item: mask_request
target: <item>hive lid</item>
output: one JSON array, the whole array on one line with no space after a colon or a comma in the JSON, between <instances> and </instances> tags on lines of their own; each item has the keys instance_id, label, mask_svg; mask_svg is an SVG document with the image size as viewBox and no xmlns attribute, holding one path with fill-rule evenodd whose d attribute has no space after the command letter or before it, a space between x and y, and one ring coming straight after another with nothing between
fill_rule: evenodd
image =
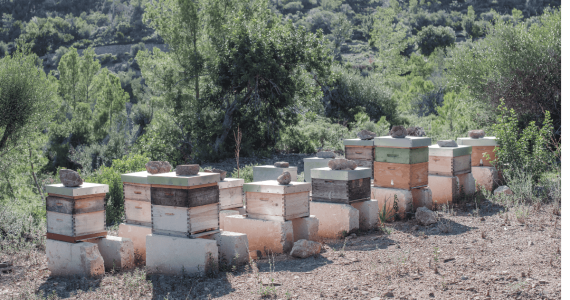
<instances>
[{"instance_id":1,"label":"hive lid","mask_svg":"<svg viewBox=\"0 0 570 300\"><path fill-rule=\"evenodd\" d=\"M354 170L331 170L328 166L323 168L317 168L311 169L311 178L314 179L342 180L353 180L365 178L370 178L372 175L372 169L370 168L358 167Z\"/></svg>"},{"instance_id":2,"label":"hive lid","mask_svg":"<svg viewBox=\"0 0 570 300\"><path fill-rule=\"evenodd\" d=\"M123 174L121 174L121 178L122 182L130 183L147 184L148 184L148 180L147 179L149 175L152 175L146 171L140 171L142 172L138 172Z\"/></svg>"},{"instance_id":3,"label":"hive lid","mask_svg":"<svg viewBox=\"0 0 570 300\"><path fill-rule=\"evenodd\" d=\"M308 157L310 158L305 158L303 159L304 163L311 162L320 162L318 161L327 162L334 158L326 158L312 157Z\"/></svg>"},{"instance_id":4,"label":"hive lid","mask_svg":"<svg viewBox=\"0 0 570 300\"><path fill-rule=\"evenodd\" d=\"M497 137L493 137L489 136L490 137L476 138L478 139L467 137L461 138L457 138L457 144L460 145L481 146L498 146L498 144L496 138Z\"/></svg>"},{"instance_id":5,"label":"hive lid","mask_svg":"<svg viewBox=\"0 0 570 300\"><path fill-rule=\"evenodd\" d=\"M374 139L367 140L355 139L344 139L343 141L345 146L374 146Z\"/></svg>"},{"instance_id":6,"label":"hive lid","mask_svg":"<svg viewBox=\"0 0 570 300\"><path fill-rule=\"evenodd\" d=\"M244 179L238 178L228 178L226 177L223 181L219 181L218 184L219 188L230 188L234 187L243 186L244 182Z\"/></svg>"},{"instance_id":7,"label":"hive lid","mask_svg":"<svg viewBox=\"0 0 570 300\"><path fill-rule=\"evenodd\" d=\"M431 145L431 137L420 137L408 136L404 138L394 138L390 136L383 136L374 138L374 145L378 147L391 147L406 148L427 147Z\"/></svg>"},{"instance_id":8,"label":"hive lid","mask_svg":"<svg viewBox=\"0 0 570 300\"><path fill-rule=\"evenodd\" d=\"M248 183L243 184L243 188L244 192L256 192L265 193L282 194L286 194L302 192L309 192L311 188L311 183L303 182L296 182L292 181L287 185L280 185L277 180L269 180L265 181L261 181Z\"/></svg>"},{"instance_id":9,"label":"hive lid","mask_svg":"<svg viewBox=\"0 0 570 300\"><path fill-rule=\"evenodd\" d=\"M454 157L466 155L471 155L472 151L472 146L464 145L458 145L458 147L441 147L438 145L433 145L428 147L429 149L429 156L435 156Z\"/></svg>"},{"instance_id":10,"label":"hive lid","mask_svg":"<svg viewBox=\"0 0 570 300\"><path fill-rule=\"evenodd\" d=\"M152 174L147 177L148 183L154 185L161 185L184 186L192 186L203 185L212 183L216 183L220 181L220 173L214 173L200 172L196 175L178 175L174 172L170 172L168 173Z\"/></svg>"},{"instance_id":11,"label":"hive lid","mask_svg":"<svg viewBox=\"0 0 570 300\"><path fill-rule=\"evenodd\" d=\"M109 192L109 186L105 184L91 183L84 182L81 186L75 187L65 187L62 183L58 184L46 185L46 191L50 194L55 194L67 196L81 196L98 194L105 193Z\"/></svg>"},{"instance_id":12,"label":"hive lid","mask_svg":"<svg viewBox=\"0 0 570 300\"><path fill-rule=\"evenodd\" d=\"M284 168L280 167L276 167L273 165L264 165L260 166L253 166L253 168L262 169L277 169L288 170L290 169L295 171L296 173L297 167L295 166L291 166Z\"/></svg>"}]
</instances>

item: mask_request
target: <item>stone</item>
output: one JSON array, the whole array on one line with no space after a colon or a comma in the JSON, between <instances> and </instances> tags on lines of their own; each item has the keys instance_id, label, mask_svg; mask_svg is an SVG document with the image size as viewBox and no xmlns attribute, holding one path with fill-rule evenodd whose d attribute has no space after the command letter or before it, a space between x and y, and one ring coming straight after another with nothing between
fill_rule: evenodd
<instances>
[{"instance_id":1,"label":"stone","mask_svg":"<svg viewBox=\"0 0 570 300\"><path fill-rule=\"evenodd\" d=\"M294 243L292 250L290 254L291 256L299 258L305 258L319 254L321 251L321 247L322 247L320 243L303 239L300 240Z\"/></svg>"},{"instance_id":2,"label":"stone","mask_svg":"<svg viewBox=\"0 0 570 300\"><path fill-rule=\"evenodd\" d=\"M509 195L513 195L513 193L511 189L507 186L500 186L496 189L495 189L493 194L496 196L500 195L501 194Z\"/></svg>"},{"instance_id":3,"label":"stone","mask_svg":"<svg viewBox=\"0 0 570 300\"><path fill-rule=\"evenodd\" d=\"M355 161L344 159L333 159L328 162L328 167L332 170L352 170L356 169L357 165Z\"/></svg>"},{"instance_id":4,"label":"stone","mask_svg":"<svg viewBox=\"0 0 570 300\"><path fill-rule=\"evenodd\" d=\"M310 212L319 220L318 231L318 236L325 238L331 238L335 239L351 233L359 229L359 211L353 207L347 204L332 203L324 202L316 202L310 201Z\"/></svg>"},{"instance_id":5,"label":"stone","mask_svg":"<svg viewBox=\"0 0 570 300\"><path fill-rule=\"evenodd\" d=\"M287 162L275 162L274 165L275 167L280 168L287 168L289 167L289 163Z\"/></svg>"},{"instance_id":6,"label":"stone","mask_svg":"<svg viewBox=\"0 0 570 300\"><path fill-rule=\"evenodd\" d=\"M172 169L172 167L169 162L165 161L149 161L149 162L145 164L146 169L148 173L152 174L167 173Z\"/></svg>"},{"instance_id":7,"label":"stone","mask_svg":"<svg viewBox=\"0 0 570 300\"><path fill-rule=\"evenodd\" d=\"M298 218L291 220L293 227L293 241L295 242L302 239L316 241L318 237L319 220L313 215L309 217Z\"/></svg>"},{"instance_id":8,"label":"stone","mask_svg":"<svg viewBox=\"0 0 570 300\"><path fill-rule=\"evenodd\" d=\"M427 135L426 134L423 128L418 126L414 126L407 128L407 136L423 137Z\"/></svg>"},{"instance_id":9,"label":"stone","mask_svg":"<svg viewBox=\"0 0 570 300\"><path fill-rule=\"evenodd\" d=\"M372 230L378 226L378 217L379 209L377 200L373 199L373 200L362 201L351 203L351 206L359 211L359 230Z\"/></svg>"},{"instance_id":10,"label":"stone","mask_svg":"<svg viewBox=\"0 0 570 300\"><path fill-rule=\"evenodd\" d=\"M415 217L416 219L420 225L426 226L437 223L437 220L434 212L424 207L420 207L416 209Z\"/></svg>"},{"instance_id":11,"label":"stone","mask_svg":"<svg viewBox=\"0 0 570 300\"><path fill-rule=\"evenodd\" d=\"M438 146L443 147L458 147L458 144L453 140L442 140L437 142Z\"/></svg>"},{"instance_id":12,"label":"stone","mask_svg":"<svg viewBox=\"0 0 570 300\"><path fill-rule=\"evenodd\" d=\"M371 131L365 130L363 130L359 132L358 131L357 136L362 140L371 140L375 138L377 134Z\"/></svg>"},{"instance_id":13,"label":"stone","mask_svg":"<svg viewBox=\"0 0 570 300\"><path fill-rule=\"evenodd\" d=\"M222 180L223 181L226 177L227 171L219 169L213 168L215 169L205 169L204 172L213 173L219 173L220 175L220 180Z\"/></svg>"},{"instance_id":14,"label":"stone","mask_svg":"<svg viewBox=\"0 0 570 300\"><path fill-rule=\"evenodd\" d=\"M109 271L112 270L125 270L132 269L134 266L135 258L133 241L129 238L113 236L106 236L108 237L94 239L89 241L97 244L100 253L104 261L105 270Z\"/></svg>"},{"instance_id":15,"label":"stone","mask_svg":"<svg viewBox=\"0 0 570 300\"><path fill-rule=\"evenodd\" d=\"M197 164L191 164L189 165L178 165L175 170L177 176L188 176L197 175L199 172L200 166Z\"/></svg>"},{"instance_id":16,"label":"stone","mask_svg":"<svg viewBox=\"0 0 570 300\"><path fill-rule=\"evenodd\" d=\"M249 218L241 215L233 215L225 217L224 231L237 232L246 234L248 238L249 249L250 251L259 250L265 253L289 253L293 244L293 226L291 221L273 221Z\"/></svg>"},{"instance_id":17,"label":"stone","mask_svg":"<svg viewBox=\"0 0 570 300\"><path fill-rule=\"evenodd\" d=\"M59 172L59 176L62 183L65 187L77 187L82 185L83 184L83 180L77 172L72 170L66 169L61 169Z\"/></svg>"},{"instance_id":18,"label":"stone","mask_svg":"<svg viewBox=\"0 0 570 300\"><path fill-rule=\"evenodd\" d=\"M494 187L498 185L498 172L495 167L481 166L473 166L471 172L475 180L477 189L478 191L482 187L489 191L493 191Z\"/></svg>"},{"instance_id":19,"label":"stone","mask_svg":"<svg viewBox=\"0 0 570 300\"><path fill-rule=\"evenodd\" d=\"M403 126L393 126L391 130L390 131L390 136L394 138L405 138L407 134L407 131L405 127Z\"/></svg>"},{"instance_id":20,"label":"stone","mask_svg":"<svg viewBox=\"0 0 570 300\"><path fill-rule=\"evenodd\" d=\"M428 187L422 187L420 188L415 188L411 190L412 194L413 202L413 207L414 211L419 207L425 207L429 209L433 209L432 190Z\"/></svg>"},{"instance_id":21,"label":"stone","mask_svg":"<svg viewBox=\"0 0 570 300\"><path fill-rule=\"evenodd\" d=\"M284 173L280 175L277 179L278 183L282 185L288 185L291 181L291 174L288 172L284 172Z\"/></svg>"},{"instance_id":22,"label":"stone","mask_svg":"<svg viewBox=\"0 0 570 300\"><path fill-rule=\"evenodd\" d=\"M146 248L147 252L146 261L146 269L148 274L176 275L176 276L187 275L196 275L203 276L205 271L217 271L218 265L218 247L215 240L203 239L199 238L193 239L154 234L149 234L146 239Z\"/></svg>"},{"instance_id":23,"label":"stone","mask_svg":"<svg viewBox=\"0 0 570 300\"><path fill-rule=\"evenodd\" d=\"M220 210L219 213L219 228L222 230L224 230L225 219L227 216L236 215L240 215L240 212L236 210Z\"/></svg>"},{"instance_id":24,"label":"stone","mask_svg":"<svg viewBox=\"0 0 570 300\"><path fill-rule=\"evenodd\" d=\"M248 238L246 234L227 231L222 231L224 232L216 233L213 237L217 243L220 262L229 266L237 266L247 264L249 261L249 249Z\"/></svg>"},{"instance_id":25,"label":"stone","mask_svg":"<svg viewBox=\"0 0 570 300\"><path fill-rule=\"evenodd\" d=\"M317 157L320 158L335 158L335 153L331 151L319 151L321 152L317 152Z\"/></svg>"},{"instance_id":26,"label":"stone","mask_svg":"<svg viewBox=\"0 0 570 300\"><path fill-rule=\"evenodd\" d=\"M476 138L474 139L481 138L485 137L485 131L483 130L470 130L468 134L470 138Z\"/></svg>"},{"instance_id":27,"label":"stone","mask_svg":"<svg viewBox=\"0 0 570 300\"><path fill-rule=\"evenodd\" d=\"M130 239L132 241L134 250L134 259L135 265L144 265L146 262L146 236L152 233L152 228L150 227L139 225L121 223L119 226L118 236L121 237Z\"/></svg>"},{"instance_id":28,"label":"stone","mask_svg":"<svg viewBox=\"0 0 570 300\"><path fill-rule=\"evenodd\" d=\"M104 260L99 251L97 244L81 242L77 243L70 243L48 239L46 241L46 256L48 263L48 269L51 273L51 276L74 276L97 277L103 275L105 271Z\"/></svg>"},{"instance_id":29,"label":"stone","mask_svg":"<svg viewBox=\"0 0 570 300\"><path fill-rule=\"evenodd\" d=\"M378 201L379 211L380 214L384 214L384 210L386 210L386 215L389 216L388 221L393 221L396 214L398 215L400 219L405 218L407 214L412 212L413 204L413 198L411 190L390 188L377 187L373 186L371 189L371 199L374 199ZM394 210L394 202L395 196L397 199L397 210Z\"/></svg>"}]
</instances>

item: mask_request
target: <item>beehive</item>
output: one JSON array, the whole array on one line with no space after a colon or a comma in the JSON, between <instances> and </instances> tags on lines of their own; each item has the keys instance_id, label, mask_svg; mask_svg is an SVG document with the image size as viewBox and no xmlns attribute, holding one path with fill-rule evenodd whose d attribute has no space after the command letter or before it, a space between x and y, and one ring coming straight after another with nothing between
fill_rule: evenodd
<instances>
[{"instance_id":1,"label":"beehive","mask_svg":"<svg viewBox=\"0 0 570 300\"><path fill-rule=\"evenodd\" d=\"M219 192L220 209L224 209L242 207L243 205L243 188L244 180L239 178L226 178L222 181L218 182Z\"/></svg>"},{"instance_id":2,"label":"beehive","mask_svg":"<svg viewBox=\"0 0 570 300\"><path fill-rule=\"evenodd\" d=\"M48 194L46 201L47 238L57 240L73 243L82 240L105 236L107 233L105 229L105 196L109 189L108 185L103 184L84 183L80 187L66 187L62 184L48 185L46 187Z\"/></svg>"},{"instance_id":3,"label":"beehive","mask_svg":"<svg viewBox=\"0 0 570 300\"><path fill-rule=\"evenodd\" d=\"M495 137L490 137L478 138L476 139L467 137L465 138L457 138L457 145L463 145L472 146L471 161L471 166L493 166L490 162L496 159L494 150L499 146ZM486 153L491 157L488 159L484 158Z\"/></svg>"},{"instance_id":4,"label":"beehive","mask_svg":"<svg viewBox=\"0 0 570 300\"><path fill-rule=\"evenodd\" d=\"M324 158L312 157L308 158L304 158L304 181L310 183L312 179L312 175L311 170L316 168L320 168L327 167L328 163L331 159L332 158Z\"/></svg>"},{"instance_id":5,"label":"beehive","mask_svg":"<svg viewBox=\"0 0 570 300\"><path fill-rule=\"evenodd\" d=\"M287 168L276 167L272 165L265 165L261 166L253 166L253 182L272 180L276 180L279 176L285 172L289 172L291 176L291 181L297 181L297 167L290 166Z\"/></svg>"},{"instance_id":6,"label":"beehive","mask_svg":"<svg viewBox=\"0 0 570 300\"><path fill-rule=\"evenodd\" d=\"M281 185L275 180L269 180L259 182L245 183L243 187L246 197L246 213L249 218L277 221L285 221L310 216L309 211L309 199L310 183L298 182L291 181L289 185Z\"/></svg>"},{"instance_id":7,"label":"beehive","mask_svg":"<svg viewBox=\"0 0 570 300\"><path fill-rule=\"evenodd\" d=\"M345 158L351 160L355 161L358 167L368 168L372 169L371 177L375 176L373 171L374 167L374 154L375 156L374 147L374 140L346 139L343 141L345 148Z\"/></svg>"},{"instance_id":8,"label":"beehive","mask_svg":"<svg viewBox=\"0 0 570 300\"><path fill-rule=\"evenodd\" d=\"M150 174L145 171L140 172L130 173L121 175L121 179L123 183L125 219L125 223L130 224L146 226L152 226L151 207L151 187L147 179Z\"/></svg>"},{"instance_id":9,"label":"beehive","mask_svg":"<svg viewBox=\"0 0 570 300\"><path fill-rule=\"evenodd\" d=\"M312 201L319 202L324 202L348 204L354 202L370 200L371 189L370 179L372 172L371 168L366 168L358 167L354 170L332 170L327 167L325 168L317 168L312 170Z\"/></svg>"},{"instance_id":10,"label":"beehive","mask_svg":"<svg viewBox=\"0 0 570 300\"><path fill-rule=\"evenodd\" d=\"M455 176L471 172L471 146L467 146L461 145L457 147L441 147L437 145L429 146L429 167L428 171L430 175Z\"/></svg>"},{"instance_id":11,"label":"beehive","mask_svg":"<svg viewBox=\"0 0 570 300\"><path fill-rule=\"evenodd\" d=\"M173 172L152 175L148 176L148 181L151 185L151 200L152 230L153 234L159 234L183 237L188 237L200 233L219 229L219 191L218 184L221 176L217 173L199 173L193 176L178 176Z\"/></svg>"}]
</instances>

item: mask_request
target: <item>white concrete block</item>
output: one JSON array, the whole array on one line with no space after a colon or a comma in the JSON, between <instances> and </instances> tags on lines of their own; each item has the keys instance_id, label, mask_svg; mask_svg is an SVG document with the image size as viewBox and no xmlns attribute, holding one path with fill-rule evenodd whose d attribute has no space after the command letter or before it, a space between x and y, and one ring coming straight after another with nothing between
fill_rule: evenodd
<instances>
[{"instance_id":1,"label":"white concrete block","mask_svg":"<svg viewBox=\"0 0 570 300\"><path fill-rule=\"evenodd\" d=\"M371 187L371 199L376 199L378 202L379 210L380 214L385 209L388 215L393 215L398 214L400 218L404 218L406 214L412 212L413 204L413 198L411 190L389 188L377 187ZM394 201L397 197L397 210L394 210Z\"/></svg>"},{"instance_id":2,"label":"white concrete block","mask_svg":"<svg viewBox=\"0 0 570 300\"><path fill-rule=\"evenodd\" d=\"M377 200L373 199L374 200L363 201L351 203L351 206L359 211L359 230L372 230L378 226L378 218L379 208Z\"/></svg>"},{"instance_id":3,"label":"white concrete block","mask_svg":"<svg viewBox=\"0 0 570 300\"><path fill-rule=\"evenodd\" d=\"M310 183L311 181L312 175L311 170L317 168L321 168L328 167L328 162L332 159L330 158L309 157L311 158L304 158L304 181Z\"/></svg>"},{"instance_id":4,"label":"white concrete block","mask_svg":"<svg viewBox=\"0 0 570 300\"><path fill-rule=\"evenodd\" d=\"M130 239L132 241L134 250L134 259L136 265L145 264L146 260L146 236L152 233L152 227L138 225L121 223L119 226L118 236L121 237Z\"/></svg>"},{"instance_id":5,"label":"white concrete block","mask_svg":"<svg viewBox=\"0 0 570 300\"><path fill-rule=\"evenodd\" d=\"M473 166L471 172L474 178L476 183L477 189L481 186L489 191L493 191L495 186L497 186L499 181L498 172L495 167L481 166Z\"/></svg>"},{"instance_id":6,"label":"white concrete block","mask_svg":"<svg viewBox=\"0 0 570 300\"><path fill-rule=\"evenodd\" d=\"M224 263L230 266L247 264L249 261L249 249L248 238L246 234L226 231L215 234L213 237L217 243L219 254L220 263Z\"/></svg>"},{"instance_id":7,"label":"white concrete block","mask_svg":"<svg viewBox=\"0 0 570 300\"><path fill-rule=\"evenodd\" d=\"M81 243L70 243L48 239L46 241L46 255L48 262L48 268L52 276L77 276L96 277L104 274L105 270L103 258L100 253L97 244L80 242Z\"/></svg>"},{"instance_id":8,"label":"white concrete block","mask_svg":"<svg viewBox=\"0 0 570 300\"><path fill-rule=\"evenodd\" d=\"M280 175L286 171L290 173L291 177L291 182L297 182L297 167L279 168L272 165L266 165L262 166L253 166L253 182L261 181L276 180Z\"/></svg>"},{"instance_id":9,"label":"white concrete block","mask_svg":"<svg viewBox=\"0 0 570 300\"><path fill-rule=\"evenodd\" d=\"M459 188L459 192L461 193L461 189L463 189L463 192L467 195L471 195L475 193L476 191L476 185L474 177L472 173L464 173L466 174L461 174L456 176L458 179ZM471 167L474 168L476 167Z\"/></svg>"},{"instance_id":10,"label":"white concrete block","mask_svg":"<svg viewBox=\"0 0 570 300\"><path fill-rule=\"evenodd\" d=\"M302 239L316 241L318 237L319 220L313 215L309 217L299 218L291 220L292 221L294 238L293 241L295 242Z\"/></svg>"},{"instance_id":11,"label":"white concrete block","mask_svg":"<svg viewBox=\"0 0 570 300\"><path fill-rule=\"evenodd\" d=\"M109 186L105 184L91 183L84 182L81 186L77 187L66 187L62 184L56 184L46 185L46 189L47 193L68 196L80 196L98 194L105 193L109 192Z\"/></svg>"},{"instance_id":12,"label":"white concrete block","mask_svg":"<svg viewBox=\"0 0 570 300\"><path fill-rule=\"evenodd\" d=\"M106 271L115 270L126 270L134 268L134 248L132 240L128 238L107 235L105 238L98 238L87 241L98 244L99 252L103 258Z\"/></svg>"},{"instance_id":13,"label":"white concrete block","mask_svg":"<svg viewBox=\"0 0 570 300\"><path fill-rule=\"evenodd\" d=\"M218 248L215 240L199 239L201 238L193 239L153 234L149 234L146 239L146 248L147 252L146 261L146 265L147 273L152 274L177 275L197 275L202 276L206 270L214 270L218 265Z\"/></svg>"},{"instance_id":14,"label":"white concrete block","mask_svg":"<svg viewBox=\"0 0 570 300\"><path fill-rule=\"evenodd\" d=\"M340 238L344 234L348 234L355 231L359 228L359 211L353 207L347 204L343 204L322 202L316 202L310 201L310 209L311 215L313 215L319 220L318 235L325 238Z\"/></svg>"},{"instance_id":15,"label":"white concrete block","mask_svg":"<svg viewBox=\"0 0 570 300\"><path fill-rule=\"evenodd\" d=\"M224 225L225 217L232 215L240 215L239 211L237 210L220 210L219 215L219 226L221 230L224 230Z\"/></svg>"},{"instance_id":16,"label":"white concrete block","mask_svg":"<svg viewBox=\"0 0 570 300\"><path fill-rule=\"evenodd\" d=\"M433 205L432 192L430 188L428 187L423 187L419 188L415 188L411 190L413 199L413 212L414 212L420 207L424 207L431 210L433 209Z\"/></svg>"},{"instance_id":17,"label":"white concrete block","mask_svg":"<svg viewBox=\"0 0 570 300\"><path fill-rule=\"evenodd\" d=\"M448 176L428 175L428 185L432 192L432 199L434 204L441 205L446 204L450 204L458 198L459 194L458 178L455 176Z\"/></svg>"},{"instance_id":18,"label":"white concrete block","mask_svg":"<svg viewBox=\"0 0 570 300\"><path fill-rule=\"evenodd\" d=\"M291 250L293 243L293 226L291 221L274 221L249 218L241 215L226 216L224 227L226 231L242 233L246 234L248 238L249 249L250 251L259 250L266 254L269 253L287 253Z\"/></svg>"}]
</instances>

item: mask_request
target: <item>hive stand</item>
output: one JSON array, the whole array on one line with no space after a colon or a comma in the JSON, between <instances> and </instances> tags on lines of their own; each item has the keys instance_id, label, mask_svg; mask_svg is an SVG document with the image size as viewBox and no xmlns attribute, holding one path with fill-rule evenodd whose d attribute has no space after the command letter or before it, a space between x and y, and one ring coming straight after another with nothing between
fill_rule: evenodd
<instances>
[{"instance_id":1,"label":"hive stand","mask_svg":"<svg viewBox=\"0 0 570 300\"><path fill-rule=\"evenodd\" d=\"M48 269L51 273L51 276L76 276L95 277L102 276L105 272L104 260L99 251L97 244L81 242L75 243L71 243L50 239L46 239L46 254L48 265Z\"/></svg>"},{"instance_id":2,"label":"hive stand","mask_svg":"<svg viewBox=\"0 0 570 300\"><path fill-rule=\"evenodd\" d=\"M288 168L284 168L276 167L272 165L266 165L262 166L253 166L253 182L272 180L277 180L278 177L285 172L289 172L291 176L291 181L296 183L297 179L297 167L288 166Z\"/></svg>"},{"instance_id":3,"label":"hive stand","mask_svg":"<svg viewBox=\"0 0 570 300\"><path fill-rule=\"evenodd\" d=\"M304 163L304 178L305 182L311 183L311 177L312 179L311 171L312 169L319 168L328 167L328 162L332 159L330 158L309 157L311 158L305 158L303 159Z\"/></svg>"},{"instance_id":4,"label":"hive stand","mask_svg":"<svg viewBox=\"0 0 570 300\"><path fill-rule=\"evenodd\" d=\"M437 145L428 146L429 150L429 173L428 184L431 190L433 202L438 205L447 204L456 201L460 195L461 187L458 176L471 173L471 146L461 145L457 147L441 147Z\"/></svg>"},{"instance_id":5,"label":"hive stand","mask_svg":"<svg viewBox=\"0 0 570 300\"><path fill-rule=\"evenodd\" d=\"M355 161L358 167L368 168L372 169L371 178L374 178L374 140L346 139L343 141L345 148L345 157L346 159Z\"/></svg>"},{"instance_id":6,"label":"hive stand","mask_svg":"<svg viewBox=\"0 0 570 300\"><path fill-rule=\"evenodd\" d=\"M497 158L494 151L498 146L498 143L496 137L472 138L467 137L463 138L457 138L457 145L467 145L472 146L471 161L473 176L478 186L482 186L491 192L500 182L500 172L490 163ZM489 154L489 159L485 159L485 154Z\"/></svg>"},{"instance_id":7,"label":"hive stand","mask_svg":"<svg viewBox=\"0 0 570 300\"><path fill-rule=\"evenodd\" d=\"M91 183L84 183L78 187L66 187L62 184L46 185L48 196L46 200L47 239L57 240L72 243L97 237L104 237L108 234L105 229L105 196L109 189L108 185Z\"/></svg>"}]
</instances>

